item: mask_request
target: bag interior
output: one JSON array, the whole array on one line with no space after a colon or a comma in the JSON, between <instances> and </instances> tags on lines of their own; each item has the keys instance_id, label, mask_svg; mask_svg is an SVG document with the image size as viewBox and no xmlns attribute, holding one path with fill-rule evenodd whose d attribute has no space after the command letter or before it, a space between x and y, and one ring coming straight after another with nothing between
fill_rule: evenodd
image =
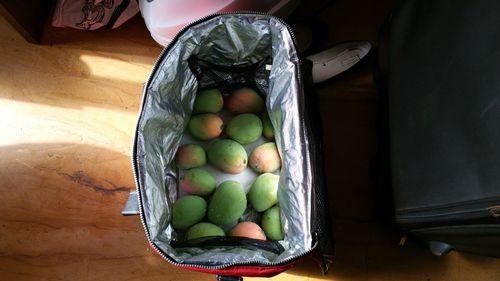
<instances>
[{"instance_id":1,"label":"bag interior","mask_svg":"<svg viewBox=\"0 0 500 281\"><path fill-rule=\"evenodd\" d=\"M316 246L311 229L312 176L311 159L308 148L309 137L304 122L304 104L299 61L295 47L293 36L281 21L271 16L251 14L229 14L215 16L193 25L181 32L160 57L145 87L145 94L138 123L134 157L141 201L142 216L150 241L175 262L194 265L224 266L230 264L273 264L282 262L308 252ZM182 140L185 129L192 113L192 108L197 90L217 86L226 97L234 87L248 86L257 90L265 99L265 104L275 131L275 140L282 159L278 192L284 240L260 245L249 243L234 243L230 239L202 245L187 245L180 243L179 234L171 225L171 214L172 206L179 196L179 171L174 162L174 156Z\"/></svg>"}]
</instances>

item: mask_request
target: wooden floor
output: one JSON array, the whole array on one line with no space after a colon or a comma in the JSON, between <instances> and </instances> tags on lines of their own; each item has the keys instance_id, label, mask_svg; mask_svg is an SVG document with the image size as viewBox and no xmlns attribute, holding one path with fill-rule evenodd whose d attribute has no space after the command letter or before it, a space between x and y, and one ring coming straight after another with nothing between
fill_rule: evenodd
<instances>
[{"instance_id":1,"label":"wooden floor","mask_svg":"<svg viewBox=\"0 0 500 281\"><path fill-rule=\"evenodd\" d=\"M153 42L139 17L114 31L84 32L66 29L47 28L43 45L31 45L25 41L0 17L0 280L46 281L77 280L214 280L214 276L177 269L166 262L150 250L138 217L121 217L120 211L134 185L130 162L130 152L142 87L161 48ZM372 83L372 65L369 61L357 69L318 87L325 130L325 154L331 211L335 219L335 260L328 275L323 276L314 262L306 262L278 276L273 280L335 280L340 281L383 280L435 281L440 280L500 280L500 260L467 254L452 253L444 257L433 257L423 245L409 239L404 246L397 246L402 235L377 223L373 213L373 187L369 175L369 165L376 149L377 94ZM322 17L335 26L328 35L326 44L352 39L367 39L375 41L378 27L388 6L372 3L352 9L351 1L337 1ZM360 26L357 21L364 18Z\"/></svg>"}]
</instances>

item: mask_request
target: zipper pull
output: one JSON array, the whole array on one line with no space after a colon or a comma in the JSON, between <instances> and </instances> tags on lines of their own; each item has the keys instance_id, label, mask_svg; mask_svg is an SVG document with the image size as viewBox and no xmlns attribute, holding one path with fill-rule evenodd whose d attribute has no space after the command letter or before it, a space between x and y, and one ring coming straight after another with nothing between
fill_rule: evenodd
<instances>
[{"instance_id":1,"label":"zipper pull","mask_svg":"<svg viewBox=\"0 0 500 281\"><path fill-rule=\"evenodd\" d=\"M487 208L492 217L497 218L497 219L500 218L500 205L495 205L497 206L492 206Z\"/></svg>"},{"instance_id":2,"label":"zipper pull","mask_svg":"<svg viewBox=\"0 0 500 281\"><path fill-rule=\"evenodd\" d=\"M401 237L399 242L398 245L399 246L404 246L406 242L407 238L407 236L405 235Z\"/></svg>"}]
</instances>

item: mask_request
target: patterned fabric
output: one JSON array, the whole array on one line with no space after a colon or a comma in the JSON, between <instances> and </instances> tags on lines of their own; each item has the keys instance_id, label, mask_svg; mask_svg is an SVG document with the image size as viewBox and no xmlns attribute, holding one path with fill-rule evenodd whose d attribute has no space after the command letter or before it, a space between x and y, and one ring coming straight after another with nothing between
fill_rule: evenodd
<instances>
[{"instance_id":1,"label":"patterned fabric","mask_svg":"<svg viewBox=\"0 0 500 281\"><path fill-rule=\"evenodd\" d=\"M68 27L85 30L95 30L101 28L116 28L134 16L139 10L139 6L135 0L58 0L53 17L52 25L55 27Z\"/></svg>"}]
</instances>

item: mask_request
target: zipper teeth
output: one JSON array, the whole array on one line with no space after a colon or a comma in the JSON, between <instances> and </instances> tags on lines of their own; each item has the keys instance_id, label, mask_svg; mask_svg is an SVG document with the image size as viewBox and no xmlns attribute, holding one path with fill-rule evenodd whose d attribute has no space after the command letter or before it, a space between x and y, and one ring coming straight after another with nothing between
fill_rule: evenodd
<instances>
[{"instance_id":1,"label":"zipper teeth","mask_svg":"<svg viewBox=\"0 0 500 281\"><path fill-rule=\"evenodd\" d=\"M265 15L277 20L279 22L286 27L290 35L295 49L297 49L297 43L296 38L290 26L280 18L262 12L244 11L239 11L237 12L230 12L216 13L203 17L184 26L164 48L156 59L152 70L148 76L143 88L143 95L139 109L132 149L131 148L132 158L133 175L136 186L138 205L140 214L139 215L141 223L145 231L148 242L163 259L174 265L184 267L195 267L205 269L221 269L237 265L247 265L257 263L263 265L280 265L285 264L293 260L301 258L309 254L315 249L319 242L316 242L309 250L294 256L285 259L279 262L261 262L253 261L235 262L227 264L214 266L210 266L195 264L188 264L175 262L156 246L150 238L149 232L147 228L144 216L142 203L141 192L138 185L140 185L137 174L137 167L136 163L138 159L136 156L137 134L142 111L146 100L146 93L152 77L168 49L173 45L184 31L194 25L215 17L223 15L245 14L260 15ZM300 63L297 61L297 68L299 74L300 72ZM300 84L302 78L300 74L298 78ZM301 89L303 95L303 89Z\"/></svg>"},{"instance_id":2,"label":"zipper teeth","mask_svg":"<svg viewBox=\"0 0 500 281\"><path fill-rule=\"evenodd\" d=\"M482 209L478 209L463 211L450 212L438 214L432 214L412 215L408 215L400 216L399 220L410 220L422 218L427 218L444 217L469 214L471 218L472 217L476 217L478 213L479 214L489 213L490 212L488 208L480 208Z\"/></svg>"},{"instance_id":3,"label":"zipper teeth","mask_svg":"<svg viewBox=\"0 0 500 281\"><path fill-rule=\"evenodd\" d=\"M494 202L498 202L500 199L500 197L497 196L492 198L484 199L471 200L463 202L456 202L448 204L444 204L436 206L424 207L416 208L402 209L397 212L405 213L420 212L429 210L446 209L457 207L480 205L490 205L490 203Z\"/></svg>"}]
</instances>

